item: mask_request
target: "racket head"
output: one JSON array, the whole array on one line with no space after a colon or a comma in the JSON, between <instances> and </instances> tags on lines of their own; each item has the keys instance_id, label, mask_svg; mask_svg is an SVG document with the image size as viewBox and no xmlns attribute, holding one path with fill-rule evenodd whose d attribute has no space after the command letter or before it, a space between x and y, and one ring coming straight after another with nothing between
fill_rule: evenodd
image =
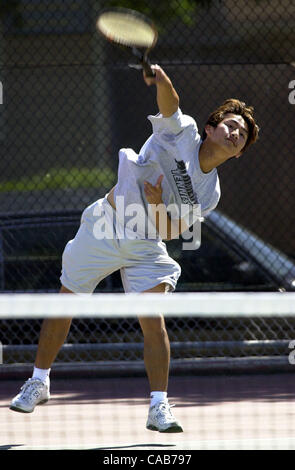
<instances>
[{"instance_id":1,"label":"racket head","mask_svg":"<svg viewBox=\"0 0 295 470\"><path fill-rule=\"evenodd\" d=\"M131 9L117 7L115 8L109 8L102 11L97 20L96 25L99 32L108 40L124 46L149 49L153 48L157 42L158 36L157 30L153 22L148 17L143 14Z\"/></svg>"}]
</instances>

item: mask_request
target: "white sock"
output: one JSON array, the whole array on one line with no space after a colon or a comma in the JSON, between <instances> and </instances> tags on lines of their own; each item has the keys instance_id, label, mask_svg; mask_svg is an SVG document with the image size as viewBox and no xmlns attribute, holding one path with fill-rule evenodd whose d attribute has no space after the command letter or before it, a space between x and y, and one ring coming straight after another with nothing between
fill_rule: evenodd
<instances>
[{"instance_id":1,"label":"white sock","mask_svg":"<svg viewBox=\"0 0 295 470\"><path fill-rule=\"evenodd\" d=\"M151 393L151 399L150 406L154 406L157 403L161 401L168 401L167 398L167 392L159 391L154 391L152 392Z\"/></svg>"},{"instance_id":2,"label":"white sock","mask_svg":"<svg viewBox=\"0 0 295 470\"><path fill-rule=\"evenodd\" d=\"M35 366L33 370L33 374L32 378L37 378L43 382L44 383L49 384L49 378L50 370L52 369L41 369L36 367Z\"/></svg>"}]
</instances>

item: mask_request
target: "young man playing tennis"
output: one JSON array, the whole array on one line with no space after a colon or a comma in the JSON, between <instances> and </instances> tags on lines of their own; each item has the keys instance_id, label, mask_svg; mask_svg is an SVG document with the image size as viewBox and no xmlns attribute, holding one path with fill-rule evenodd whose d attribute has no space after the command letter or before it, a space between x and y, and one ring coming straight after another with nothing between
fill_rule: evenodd
<instances>
[{"instance_id":1,"label":"young man playing tennis","mask_svg":"<svg viewBox=\"0 0 295 470\"><path fill-rule=\"evenodd\" d=\"M200 207L202 216L215 208L220 198L219 181L216 168L227 160L240 157L247 147L257 140L258 129L253 117L253 110L237 100L228 100L209 117L201 140L195 121L190 117L182 114L179 108L179 98L169 78L159 66L153 66L156 78L144 78L147 85L156 85L159 115L149 116L153 129L153 134L144 145L138 155L131 149L121 149L117 184L105 197L86 208L82 215L80 228L75 238L68 243L64 251L61 281L61 293L92 293L101 280L119 268L125 292L165 292L174 290L180 274L180 267L168 254L162 239L174 239L201 215L196 209ZM144 338L144 359L150 386L151 400L146 428L162 432L181 432L182 428L171 412L167 397L170 352L169 341L163 316L139 319ZM70 319L45 319L42 326L33 375L23 386L19 394L12 400L11 410L31 413L37 405L49 400L49 374L51 366L68 333L71 323ZM144 209L144 215L136 230L123 218L133 203ZM151 220L156 229L156 237L149 239L146 224ZM97 224L102 216L106 235L102 237ZM182 205L187 209L183 212L173 211ZM172 202L172 213L165 210ZM119 204L123 204L125 211L118 211ZM155 206L159 205L158 216Z\"/></svg>"}]
</instances>

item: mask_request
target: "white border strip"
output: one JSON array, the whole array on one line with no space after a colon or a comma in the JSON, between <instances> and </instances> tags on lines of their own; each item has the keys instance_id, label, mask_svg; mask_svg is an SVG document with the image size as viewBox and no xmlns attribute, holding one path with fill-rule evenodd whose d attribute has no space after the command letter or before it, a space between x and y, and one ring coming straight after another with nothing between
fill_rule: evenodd
<instances>
[{"instance_id":1,"label":"white border strip","mask_svg":"<svg viewBox=\"0 0 295 470\"><path fill-rule=\"evenodd\" d=\"M93 317L121 317L148 316L162 313L166 316L172 316L176 317L182 315L204 317L212 316L216 317L245 316L254 317L295 316L295 293L175 293L166 295L160 294L84 294L75 295L65 294L0 294L0 319L35 318L58 317L88 318Z\"/></svg>"}]
</instances>

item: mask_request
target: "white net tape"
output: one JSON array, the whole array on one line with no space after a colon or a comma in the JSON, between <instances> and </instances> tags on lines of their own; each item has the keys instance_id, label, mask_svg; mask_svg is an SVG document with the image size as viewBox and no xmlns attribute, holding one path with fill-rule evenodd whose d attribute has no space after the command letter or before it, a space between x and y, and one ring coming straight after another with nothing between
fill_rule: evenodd
<instances>
[{"instance_id":1,"label":"white net tape","mask_svg":"<svg viewBox=\"0 0 295 470\"><path fill-rule=\"evenodd\" d=\"M128 317L156 315L162 313L166 316L197 316L202 317L212 316L216 317L243 316L256 317L295 316L295 293L272 293L175 293L166 295L153 293L139 294L95 294L91 295L85 294L74 295L48 294L0 294L0 319L61 317L85 318L96 317L117 317L124 316Z\"/></svg>"}]
</instances>

